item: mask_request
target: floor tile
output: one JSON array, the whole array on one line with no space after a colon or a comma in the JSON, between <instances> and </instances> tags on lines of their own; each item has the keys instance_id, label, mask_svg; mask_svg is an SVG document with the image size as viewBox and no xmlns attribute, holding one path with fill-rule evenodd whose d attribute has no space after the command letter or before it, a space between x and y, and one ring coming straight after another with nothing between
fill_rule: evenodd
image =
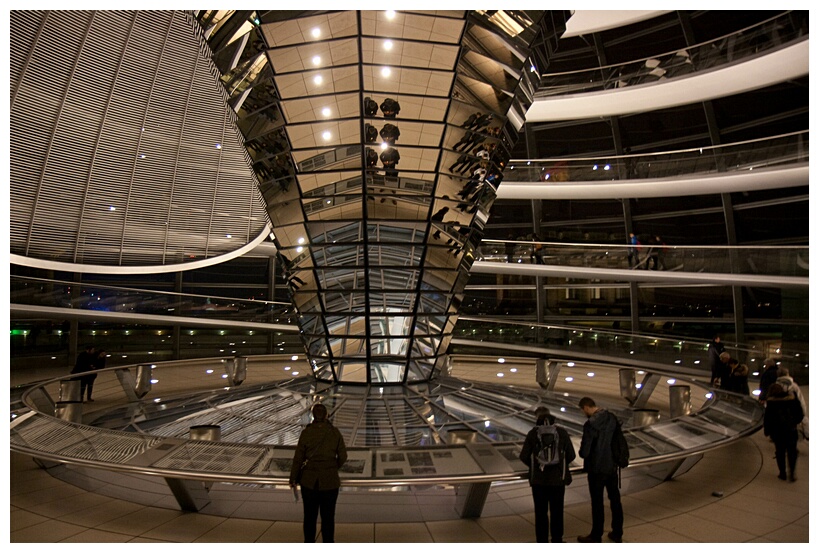
<instances>
[{"instance_id":1,"label":"floor tile","mask_svg":"<svg viewBox=\"0 0 819 553\"><path fill-rule=\"evenodd\" d=\"M132 541L132 536L125 534L107 532L96 529L88 529L80 533L71 536L61 541L61 543L126 543Z\"/></svg>"},{"instance_id":2,"label":"floor tile","mask_svg":"<svg viewBox=\"0 0 819 553\"><path fill-rule=\"evenodd\" d=\"M10 533L10 543L56 543L88 530L85 527L54 520L49 520Z\"/></svg>"},{"instance_id":3,"label":"floor tile","mask_svg":"<svg viewBox=\"0 0 819 553\"><path fill-rule=\"evenodd\" d=\"M193 542L221 523L223 519L218 517L196 513L185 513L141 534L142 536L153 539L160 539L168 541L174 541L182 543L188 543Z\"/></svg>"},{"instance_id":4,"label":"floor tile","mask_svg":"<svg viewBox=\"0 0 819 553\"><path fill-rule=\"evenodd\" d=\"M374 543L375 533L375 523L340 523L337 521L335 525L335 541L339 543Z\"/></svg>"},{"instance_id":5,"label":"floor tile","mask_svg":"<svg viewBox=\"0 0 819 553\"><path fill-rule=\"evenodd\" d=\"M235 519L227 518L217 525L194 540L194 542L215 543L254 543L274 524L269 521L265 521L241 519Z\"/></svg>"},{"instance_id":6,"label":"floor tile","mask_svg":"<svg viewBox=\"0 0 819 553\"><path fill-rule=\"evenodd\" d=\"M374 530L376 543L426 543L434 541L425 523L421 522L409 523L376 524Z\"/></svg>"},{"instance_id":7,"label":"floor tile","mask_svg":"<svg viewBox=\"0 0 819 553\"><path fill-rule=\"evenodd\" d=\"M535 542L535 529L534 525L521 516L514 515L512 516L500 516L475 519L477 522L486 533L491 536L492 540L499 543L528 543Z\"/></svg>"},{"instance_id":8,"label":"floor tile","mask_svg":"<svg viewBox=\"0 0 819 553\"><path fill-rule=\"evenodd\" d=\"M427 526L433 539L436 543L485 542L493 542L492 538L475 521L464 519L439 521L426 522Z\"/></svg>"},{"instance_id":9,"label":"floor tile","mask_svg":"<svg viewBox=\"0 0 819 553\"><path fill-rule=\"evenodd\" d=\"M36 525L49 520L49 518L34 512L21 509L13 509L10 513L10 525L9 527L11 531L21 530L28 527Z\"/></svg>"}]
</instances>

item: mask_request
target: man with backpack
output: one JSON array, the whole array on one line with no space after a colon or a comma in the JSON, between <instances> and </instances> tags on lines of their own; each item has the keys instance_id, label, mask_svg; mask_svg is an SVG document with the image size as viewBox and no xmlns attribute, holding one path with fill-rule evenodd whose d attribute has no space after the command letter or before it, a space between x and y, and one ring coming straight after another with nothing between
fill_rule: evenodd
<instances>
[{"instance_id":1,"label":"man with backpack","mask_svg":"<svg viewBox=\"0 0 819 553\"><path fill-rule=\"evenodd\" d=\"M628 448L624 441L618 418L608 411L597 406L591 397L582 397L578 405L588 419L584 424L579 454L583 460L583 468L586 473L592 506L592 531L586 536L578 536L578 542L585 543L601 542L604 528L605 516L603 498L603 490L607 490L612 516L612 529L608 534L609 539L618 543L622 542L624 516L619 489L618 469L623 465L628 463Z\"/></svg>"},{"instance_id":2,"label":"man with backpack","mask_svg":"<svg viewBox=\"0 0 819 553\"><path fill-rule=\"evenodd\" d=\"M535 510L536 542L547 543L550 529L553 543L563 543L564 511L565 487L571 483L572 479L568 466L576 457L575 451L568 434L564 428L555 425L555 419L547 407L539 406L535 412L537 424L527 435L519 457L529 468L529 482L531 487ZM551 524L548 516L551 510Z\"/></svg>"}]
</instances>

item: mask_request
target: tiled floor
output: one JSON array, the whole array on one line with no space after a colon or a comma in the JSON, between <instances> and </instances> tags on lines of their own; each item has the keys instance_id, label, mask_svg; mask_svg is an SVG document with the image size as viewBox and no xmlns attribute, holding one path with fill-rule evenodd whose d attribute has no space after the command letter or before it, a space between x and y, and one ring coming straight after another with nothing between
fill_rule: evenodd
<instances>
[{"instance_id":1,"label":"tiled floor","mask_svg":"<svg viewBox=\"0 0 819 553\"><path fill-rule=\"evenodd\" d=\"M12 452L10 459L10 543L103 542L175 542L179 543L298 542L302 540L299 507L291 503L288 507L258 501L258 491L249 491L242 500L219 502L207 512L184 513L146 480L143 492L157 494L154 504L133 503L117 497L116 482L91 481L70 483L50 475L27 457ZM808 443L801 442L797 482L783 482L777 479L772 445L760 432L739 442L709 453L687 473L648 489L628 493L623 499L625 514L625 541L633 543L680 542L809 542L809 466ZM402 522L357 522L361 520L378 520L410 499L400 493L383 495L378 504L360 501L362 494L341 494L337 514L336 541L349 543L446 542L524 543L534 541L533 513L525 508L528 490L516 485L493 491L480 519L451 518L451 497L433 492L413 495L414 507L430 514ZM590 508L588 502L576 499L565 507L565 537L568 542L590 530ZM581 492L586 481L579 477L569 490ZM235 499L237 490L229 490Z\"/></svg>"}]
</instances>

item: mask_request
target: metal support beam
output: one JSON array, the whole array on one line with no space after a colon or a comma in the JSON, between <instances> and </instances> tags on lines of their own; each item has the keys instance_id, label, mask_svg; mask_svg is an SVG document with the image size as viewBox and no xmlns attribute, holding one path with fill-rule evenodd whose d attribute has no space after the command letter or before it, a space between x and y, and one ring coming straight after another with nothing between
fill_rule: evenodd
<instances>
[{"instance_id":1,"label":"metal support beam","mask_svg":"<svg viewBox=\"0 0 819 553\"><path fill-rule=\"evenodd\" d=\"M632 406L636 409L641 409L645 407L653 392L660 381L661 375L653 373L648 373L643 380L639 391Z\"/></svg>"},{"instance_id":2,"label":"metal support beam","mask_svg":"<svg viewBox=\"0 0 819 553\"><path fill-rule=\"evenodd\" d=\"M197 512L209 504L211 500L205 485L202 481L198 481L170 478L164 478L167 483L179 505L182 510L192 512Z\"/></svg>"},{"instance_id":3,"label":"metal support beam","mask_svg":"<svg viewBox=\"0 0 819 553\"><path fill-rule=\"evenodd\" d=\"M475 483L458 485L456 490L457 502L457 511L462 518L480 518L492 482L482 482L480 483Z\"/></svg>"}]
</instances>

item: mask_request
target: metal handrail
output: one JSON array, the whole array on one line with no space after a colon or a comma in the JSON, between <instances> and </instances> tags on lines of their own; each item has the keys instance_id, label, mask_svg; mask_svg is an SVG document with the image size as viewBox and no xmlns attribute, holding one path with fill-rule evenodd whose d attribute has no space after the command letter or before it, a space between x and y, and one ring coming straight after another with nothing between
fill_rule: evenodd
<instances>
[{"instance_id":1,"label":"metal handrail","mask_svg":"<svg viewBox=\"0 0 819 553\"><path fill-rule=\"evenodd\" d=\"M288 477L261 476L236 473L212 472L171 467L138 466L69 455L56 451L46 451L15 443L13 439L10 447L14 451L57 462L128 473L173 478L228 482L282 485L288 484ZM526 477L526 471L471 475L437 476L423 476L408 478L371 477L367 478L342 478L343 486L388 486L456 484L519 480ZM68 426L80 429L87 434L135 437L134 433L100 428L61 420L37 411L29 396L37 389L76 377L77 374L55 378L42 382L24 392L21 400L31 411L17 418L12 422L11 429L33 417L48 417L54 426ZM756 432L761 426L761 417L757 417L757 422L749 425L737 434L709 444L675 452L634 459L629 467L641 467L683 458L723 446ZM196 442L197 446L216 450L230 448L238 443L200 441L139 434L145 438L172 443ZM691 378L681 377L673 371L652 370L654 373L677 378L703 389L710 389L705 383ZM712 397L698 413L702 413L713 407L720 397L743 398L735 394L711 391ZM276 449L290 451L295 450L295 446L272 446L268 444L240 444L244 448L264 450ZM428 446L403 446L379 447L380 452L386 449L398 451L429 450ZM365 451L374 449L365 447L349 447L348 451ZM93 371L89 373L99 373L123 369L119 367ZM517 442L497 442L483 445L502 446ZM463 444L449 444L441 448L464 448ZM581 467L571 467L572 472L581 472ZM638 432L638 428L626 430L627 434ZM755 403L751 397L742 400ZM681 416L669 421L685 418Z\"/></svg>"}]
</instances>

